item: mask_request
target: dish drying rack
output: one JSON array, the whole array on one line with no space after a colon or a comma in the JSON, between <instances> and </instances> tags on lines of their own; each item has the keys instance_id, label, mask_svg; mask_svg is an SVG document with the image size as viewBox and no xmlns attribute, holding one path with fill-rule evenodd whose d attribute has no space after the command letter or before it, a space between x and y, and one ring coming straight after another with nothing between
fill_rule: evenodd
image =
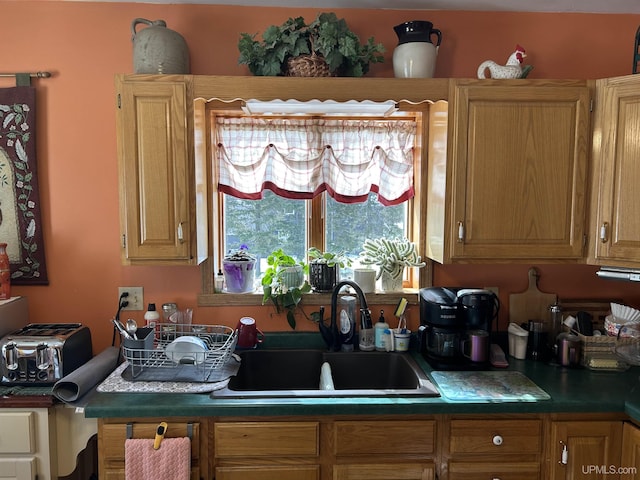
<instances>
[{"instance_id":1,"label":"dish drying rack","mask_svg":"<svg viewBox=\"0 0 640 480\"><path fill-rule=\"evenodd\" d=\"M214 381L213 377L220 377L213 373L223 369L235 348L237 341L237 331L229 327L220 325L202 325L167 323L158 323L153 327L138 329L139 340L123 339L122 350L123 356L129 365L126 370L133 380L151 381L196 382ZM177 338L185 335L197 337L204 341L207 346L207 351L190 354L191 360L188 364L175 361L166 352L166 347ZM224 378L216 378L216 382Z\"/></svg>"}]
</instances>

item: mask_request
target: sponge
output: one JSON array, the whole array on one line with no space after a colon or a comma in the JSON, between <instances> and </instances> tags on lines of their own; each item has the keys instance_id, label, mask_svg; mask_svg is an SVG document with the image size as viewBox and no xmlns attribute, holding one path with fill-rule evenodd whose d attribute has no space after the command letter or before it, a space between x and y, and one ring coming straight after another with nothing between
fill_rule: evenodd
<instances>
[{"instance_id":1,"label":"sponge","mask_svg":"<svg viewBox=\"0 0 640 480\"><path fill-rule=\"evenodd\" d=\"M404 313L408 304L408 302L405 298L401 298L398 303L394 313L395 316L398 317L402 316Z\"/></svg>"}]
</instances>

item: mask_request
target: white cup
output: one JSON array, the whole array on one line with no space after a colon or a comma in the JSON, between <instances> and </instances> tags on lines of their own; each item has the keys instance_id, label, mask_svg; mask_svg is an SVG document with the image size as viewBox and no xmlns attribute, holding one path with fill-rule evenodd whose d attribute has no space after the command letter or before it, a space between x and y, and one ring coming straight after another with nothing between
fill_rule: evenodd
<instances>
[{"instance_id":1,"label":"white cup","mask_svg":"<svg viewBox=\"0 0 640 480\"><path fill-rule=\"evenodd\" d=\"M354 282L362 289L363 293L371 293L375 292L376 274L376 270L369 268L356 268L353 272L354 278Z\"/></svg>"}]
</instances>

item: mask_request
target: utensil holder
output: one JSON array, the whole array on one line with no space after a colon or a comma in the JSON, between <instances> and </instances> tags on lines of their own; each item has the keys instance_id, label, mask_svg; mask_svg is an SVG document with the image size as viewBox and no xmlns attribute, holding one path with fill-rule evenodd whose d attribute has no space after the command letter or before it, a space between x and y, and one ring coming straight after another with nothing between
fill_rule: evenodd
<instances>
[{"instance_id":1,"label":"utensil holder","mask_svg":"<svg viewBox=\"0 0 640 480\"><path fill-rule=\"evenodd\" d=\"M124 338L123 343L124 357L131 359L147 359L149 355L149 351L154 349L154 328L148 327L143 327L138 329L136 333L138 337L138 340Z\"/></svg>"}]
</instances>

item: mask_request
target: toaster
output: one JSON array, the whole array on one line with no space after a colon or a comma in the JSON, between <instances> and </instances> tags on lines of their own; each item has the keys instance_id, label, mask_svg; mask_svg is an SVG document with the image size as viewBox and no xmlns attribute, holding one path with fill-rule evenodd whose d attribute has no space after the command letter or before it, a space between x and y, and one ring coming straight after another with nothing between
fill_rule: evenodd
<instances>
[{"instance_id":1,"label":"toaster","mask_svg":"<svg viewBox=\"0 0 640 480\"><path fill-rule=\"evenodd\" d=\"M7 385L19 385L40 386L51 385L89 361L92 357L92 342L89 328L78 323L52 323L50 324L29 324L22 328L6 335L0 340L0 383Z\"/></svg>"}]
</instances>

